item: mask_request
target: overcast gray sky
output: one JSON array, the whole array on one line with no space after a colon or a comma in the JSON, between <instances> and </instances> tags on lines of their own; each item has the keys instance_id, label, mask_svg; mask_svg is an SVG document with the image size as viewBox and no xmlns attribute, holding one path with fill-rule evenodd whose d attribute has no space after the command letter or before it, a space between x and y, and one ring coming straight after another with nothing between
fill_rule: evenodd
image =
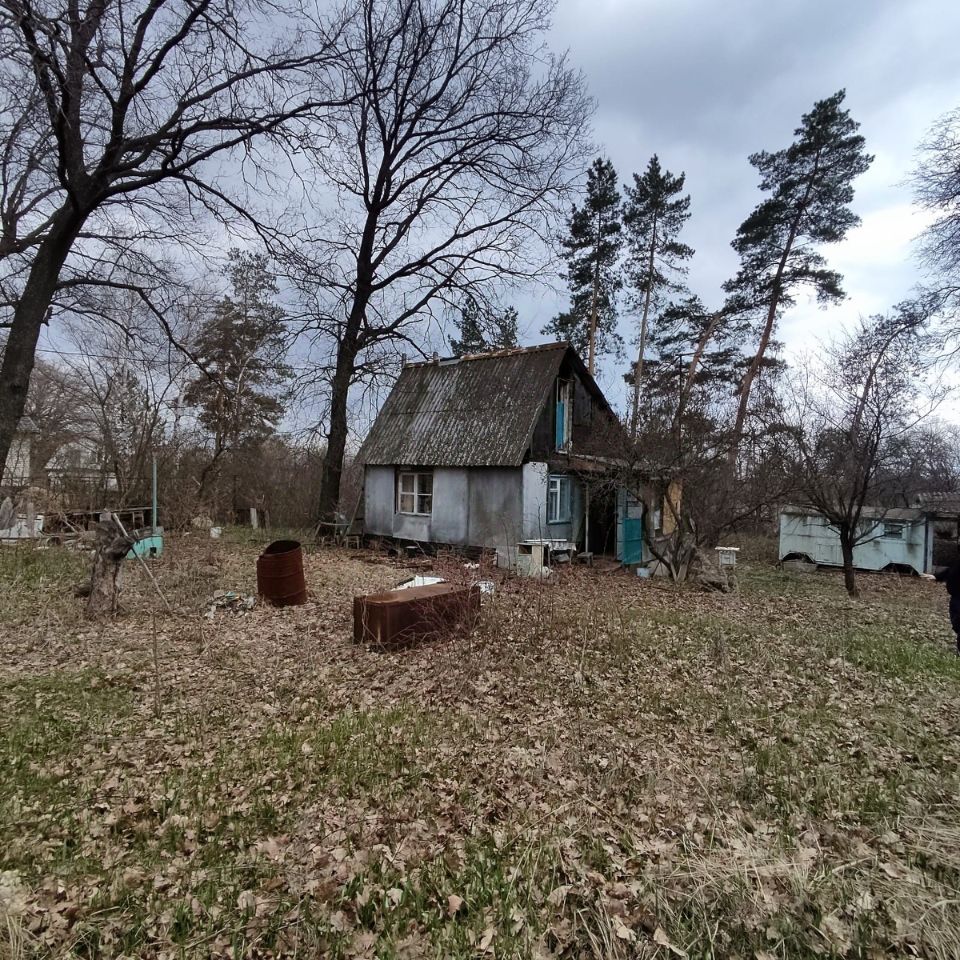
<instances>
[{"instance_id":1,"label":"overcast gray sky","mask_svg":"<svg viewBox=\"0 0 960 960\"><path fill-rule=\"evenodd\" d=\"M709 304L720 303L722 282L735 272L737 259L729 244L740 222L761 198L755 172L746 159L753 151L786 147L801 116L817 100L846 87L848 106L876 159L870 171L856 183L855 208L864 222L843 244L826 249L830 264L844 274L848 301L826 310L802 303L785 317L780 333L792 354L860 315L881 311L909 294L919 275L911 243L925 222L911 206L911 191L902 181L909 175L918 143L934 119L960 103L960 2L956 0L713 0L559 0L552 40L555 49L569 49L573 62L583 70L598 107L595 122L596 141L615 164L622 184L656 152L667 169L686 172L693 212L685 239L696 249L689 284ZM527 323L527 341L543 340L538 330L564 301L517 302ZM608 363L601 384L619 399L622 369ZM630 318L623 318L623 333L632 333Z\"/></svg>"}]
</instances>

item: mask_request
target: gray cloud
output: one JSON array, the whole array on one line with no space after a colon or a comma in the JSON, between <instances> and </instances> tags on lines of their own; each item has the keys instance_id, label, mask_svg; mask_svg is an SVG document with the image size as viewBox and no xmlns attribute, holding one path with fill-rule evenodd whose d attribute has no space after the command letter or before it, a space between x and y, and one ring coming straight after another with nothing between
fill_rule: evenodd
<instances>
[{"instance_id":1,"label":"gray cloud","mask_svg":"<svg viewBox=\"0 0 960 960\"><path fill-rule=\"evenodd\" d=\"M596 139L625 182L655 151L670 170L686 172L693 213L686 239L697 249L689 284L709 303L720 302L720 285L736 269L736 257L729 245L739 223L760 199L756 176L746 157L755 150L785 147L802 115L818 99L846 87L851 114L860 122L875 164L857 185L855 206L865 223L847 242L827 251L828 259L845 273L848 301L826 312L802 303L785 320L781 333L791 351L801 350L830 329L905 297L920 275L909 241L924 225L911 211L908 177L918 142L935 117L960 104L960 4L946 0L849 0L696 2L691 0L559 0L551 43L557 49L569 49L573 62L583 69L597 104ZM530 340L565 299L522 302ZM602 379L618 395L621 370L611 370ZM631 333L629 317L624 319L624 334Z\"/></svg>"}]
</instances>

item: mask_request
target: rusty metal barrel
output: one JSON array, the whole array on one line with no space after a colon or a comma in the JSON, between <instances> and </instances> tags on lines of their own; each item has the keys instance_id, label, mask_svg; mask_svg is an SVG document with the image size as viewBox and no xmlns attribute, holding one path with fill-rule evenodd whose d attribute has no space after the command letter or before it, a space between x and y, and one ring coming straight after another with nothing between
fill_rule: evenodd
<instances>
[{"instance_id":1,"label":"rusty metal barrel","mask_svg":"<svg viewBox=\"0 0 960 960\"><path fill-rule=\"evenodd\" d=\"M256 564L258 593L267 601L275 606L298 605L306 602L307 596L303 568L303 555L300 542L292 540L278 540L269 544L258 558Z\"/></svg>"}]
</instances>

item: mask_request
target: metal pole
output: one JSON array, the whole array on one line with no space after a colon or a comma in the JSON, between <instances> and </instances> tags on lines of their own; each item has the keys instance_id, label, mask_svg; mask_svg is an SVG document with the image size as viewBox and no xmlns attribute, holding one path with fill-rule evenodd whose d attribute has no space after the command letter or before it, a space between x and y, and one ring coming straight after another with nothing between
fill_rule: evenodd
<instances>
[{"instance_id":1,"label":"metal pole","mask_svg":"<svg viewBox=\"0 0 960 960\"><path fill-rule=\"evenodd\" d=\"M142 565L153 585L157 593L163 601L168 611L172 614L173 610L169 602L161 590L157 581L143 557L134 550L136 557ZM118 515L115 512L112 516L124 537L131 539L124 527Z\"/></svg>"},{"instance_id":2,"label":"metal pole","mask_svg":"<svg viewBox=\"0 0 960 960\"><path fill-rule=\"evenodd\" d=\"M158 507L157 500L157 463L155 454L152 459L152 535L156 536L158 531L157 516L157 511Z\"/></svg>"},{"instance_id":3,"label":"metal pole","mask_svg":"<svg viewBox=\"0 0 960 960\"><path fill-rule=\"evenodd\" d=\"M589 516L590 504L590 488L589 483L584 485L585 491L585 516L584 553L590 553L589 536L589 528L590 520Z\"/></svg>"}]
</instances>

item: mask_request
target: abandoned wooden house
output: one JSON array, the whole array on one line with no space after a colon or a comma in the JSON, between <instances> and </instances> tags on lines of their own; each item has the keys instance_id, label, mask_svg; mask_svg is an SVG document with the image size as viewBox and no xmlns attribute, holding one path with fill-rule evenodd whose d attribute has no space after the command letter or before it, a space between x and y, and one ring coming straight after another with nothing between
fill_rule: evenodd
<instances>
[{"instance_id":1,"label":"abandoned wooden house","mask_svg":"<svg viewBox=\"0 0 960 960\"><path fill-rule=\"evenodd\" d=\"M643 494L638 483L625 482L622 467L623 431L607 400L575 350L567 342L405 365L358 455L364 466L364 534L409 543L498 549L498 554L523 549L522 544L549 542L554 548L610 556L631 564L643 560Z\"/></svg>"}]
</instances>

